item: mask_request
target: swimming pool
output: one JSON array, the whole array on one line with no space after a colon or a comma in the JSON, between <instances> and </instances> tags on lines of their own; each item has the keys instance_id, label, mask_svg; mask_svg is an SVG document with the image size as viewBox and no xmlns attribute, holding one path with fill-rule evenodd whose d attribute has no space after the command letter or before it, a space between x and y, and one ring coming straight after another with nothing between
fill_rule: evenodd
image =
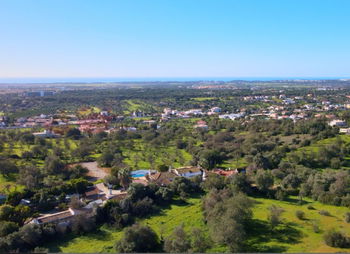
<instances>
[{"instance_id":1,"label":"swimming pool","mask_svg":"<svg viewBox=\"0 0 350 254\"><path fill-rule=\"evenodd\" d=\"M131 177L135 178L139 177L143 177L147 175L148 174L150 170L133 170L135 171L131 171ZM154 170L151 170L151 172L154 172Z\"/></svg>"}]
</instances>

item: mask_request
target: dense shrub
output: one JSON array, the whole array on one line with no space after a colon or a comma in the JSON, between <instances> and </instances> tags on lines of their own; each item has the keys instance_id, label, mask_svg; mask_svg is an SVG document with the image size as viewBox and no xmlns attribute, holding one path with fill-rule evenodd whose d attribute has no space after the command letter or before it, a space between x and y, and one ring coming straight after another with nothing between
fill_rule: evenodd
<instances>
[{"instance_id":1,"label":"dense shrub","mask_svg":"<svg viewBox=\"0 0 350 254\"><path fill-rule=\"evenodd\" d=\"M295 213L296 217L301 220L304 220L305 218L305 213L303 211L297 210Z\"/></svg>"},{"instance_id":2,"label":"dense shrub","mask_svg":"<svg viewBox=\"0 0 350 254\"><path fill-rule=\"evenodd\" d=\"M191 246L191 244L190 240L188 236L184 230L183 225L181 225L174 229L173 233L166 238L164 244L164 250L169 253L183 253L188 252Z\"/></svg>"},{"instance_id":3,"label":"dense shrub","mask_svg":"<svg viewBox=\"0 0 350 254\"><path fill-rule=\"evenodd\" d=\"M313 223L312 227L313 225L313 231L316 233L320 233L321 231L319 225L315 223Z\"/></svg>"},{"instance_id":4,"label":"dense shrub","mask_svg":"<svg viewBox=\"0 0 350 254\"><path fill-rule=\"evenodd\" d=\"M330 216L330 213L328 211L324 210L320 210L319 213L321 215L326 216Z\"/></svg>"},{"instance_id":5,"label":"dense shrub","mask_svg":"<svg viewBox=\"0 0 350 254\"><path fill-rule=\"evenodd\" d=\"M160 246L158 236L150 227L137 224L132 225L134 226L129 227L124 230L123 238L116 243L115 247L118 252L125 253L129 253L138 252L142 253L149 252L157 252Z\"/></svg>"},{"instance_id":6,"label":"dense shrub","mask_svg":"<svg viewBox=\"0 0 350 254\"><path fill-rule=\"evenodd\" d=\"M339 231L333 230L329 230L331 231L326 232L324 236L324 240L326 244L332 247L341 248L346 248L350 246L350 239L343 233Z\"/></svg>"},{"instance_id":7,"label":"dense shrub","mask_svg":"<svg viewBox=\"0 0 350 254\"><path fill-rule=\"evenodd\" d=\"M284 209L280 207L273 205L272 204L269 208L269 210L268 221L269 221L272 228L274 228L279 224L281 223L281 219L280 217L281 215L284 211Z\"/></svg>"},{"instance_id":8,"label":"dense shrub","mask_svg":"<svg viewBox=\"0 0 350 254\"><path fill-rule=\"evenodd\" d=\"M307 209L311 210L315 210L315 209L312 205L308 205L307 208Z\"/></svg>"},{"instance_id":9,"label":"dense shrub","mask_svg":"<svg viewBox=\"0 0 350 254\"><path fill-rule=\"evenodd\" d=\"M1 221L0 226L0 237L3 237L18 230L18 225L16 223L12 222L5 221Z\"/></svg>"},{"instance_id":10,"label":"dense shrub","mask_svg":"<svg viewBox=\"0 0 350 254\"><path fill-rule=\"evenodd\" d=\"M350 212L346 212L348 213L345 213L344 218L345 216L345 221L348 223L350 223Z\"/></svg>"}]
</instances>

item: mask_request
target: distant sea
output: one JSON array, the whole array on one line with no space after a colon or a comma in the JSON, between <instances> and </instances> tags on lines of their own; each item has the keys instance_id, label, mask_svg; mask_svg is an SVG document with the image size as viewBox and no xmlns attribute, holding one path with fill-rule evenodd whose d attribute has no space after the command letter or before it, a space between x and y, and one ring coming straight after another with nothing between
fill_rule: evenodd
<instances>
[{"instance_id":1,"label":"distant sea","mask_svg":"<svg viewBox=\"0 0 350 254\"><path fill-rule=\"evenodd\" d=\"M129 78L116 78L110 77L106 78L102 77L98 77L94 78L0 78L0 83L5 83L9 84L14 83L18 84L23 83L106 83L129 82L185 82L208 81L225 81L223 82L240 80L247 81L265 81L288 80L329 80L346 79L350 79L349 77L158 77L136 78L131 77Z\"/></svg>"}]
</instances>

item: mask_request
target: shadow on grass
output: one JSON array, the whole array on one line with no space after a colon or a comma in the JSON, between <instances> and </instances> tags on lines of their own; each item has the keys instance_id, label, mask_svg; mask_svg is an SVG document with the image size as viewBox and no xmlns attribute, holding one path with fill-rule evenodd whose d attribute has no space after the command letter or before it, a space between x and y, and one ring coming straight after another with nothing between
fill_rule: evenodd
<instances>
[{"instance_id":1,"label":"shadow on grass","mask_svg":"<svg viewBox=\"0 0 350 254\"><path fill-rule=\"evenodd\" d=\"M296 205L306 205L312 203L310 202L305 200L301 200L297 198L293 198L289 197L285 199L285 201Z\"/></svg>"},{"instance_id":2,"label":"shadow on grass","mask_svg":"<svg viewBox=\"0 0 350 254\"><path fill-rule=\"evenodd\" d=\"M185 200L179 199L175 199L170 202L166 204L163 204L157 207L159 208L157 209L152 213L144 217L145 218L151 218L152 216L159 215L164 215L166 214L166 210L170 210L172 205L183 207L191 205L192 204L188 202Z\"/></svg>"},{"instance_id":3,"label":"shadow on grass","mask_svg":"<svg viewBox=\"0 0 350 254\"><path fill-rule=\"evenodd\" d=\"M302 236L302 232L294 228L295 223L284 223L273 229L271 227L267 222L257 219L253 219L248 226L248 238L245 249L248 252L269 252L273 253L278 252L286 252L288 248L281 244L294 244L299 243ZM274 244L268 245L272 241L278 243Z\"/></svg>"},{"instance_id":4,"label":"shadow on grass","mask_svg":"<svg viewBox=\"0 0 350 254\"><path fill-rule=\"evenodd\" d=\"M55 240L50 242L48 245L44 246L44 247L48 248L50 252L54 252L57 253L62 251L61 249L62 247L66 247L76 238L81 236L87 239L104 241L109 241L113 240L113 236L110 232L99 229L95 231L90 233L88 233L81 235L76 235L72 233L70 233L58 238Z\"/></svg>"},{"instance_id":5,"label":"shadow on grass","mask_svg":"<svg viewBox=\"0 0 350 254\"><path fill-rule=\"evenodd\" d=\"M194 198L201 198L202 196L202 194L200 192L199 194L195 194L191 195L185 200L178 197L177 197L173 199L167 203L161 204L156 206L156 208L153 212L142 217L139 217L139 219L148 219L154 216L161 215L159 216L166 215L166 211L172 209L172 206L184 207L193 205L189 199Z\"/></svg>"},{"instance_id":6,"label":"shadow on grass","mask_svg":"<svg viewBox=\"0 0 350 254\"><path fill-rule=\"evenodd\" d=\"M11 182L15 182L16 180L16 178L18 174L13 174L3 175L4 174L0 175L3 177L5 181Z\"/></svg>"},{"instance_id":7,"label":"shadow on grass","mask_svg":"<svg viewBox=\"0 0 350 254\"><path fill-rule=\"evenodd\" d=\"M259 192L256 191L250 195L251 197L256 198L260 198L268 200L273 200L285 202L295 205L307 205L312 203L312 202L305 200L300 200L299 198L293 197L287 197L286 199L282 200L278 200L272 197L269 197L265 195L267 194L263 194ZM262 203L264 202L257 201L255 202L259 202L256 204Z\"/></svg>"},{"instance_id":8,"label":"shadow on grass","mask_svg":"<svg viewBox=\"0 0 350 254\"><path fill-rule=\"evenodd\" d=\"M178 197L173 198L171 201L165 204L163 204L159 205L159 208L162 209L171 209L172 204L173 205L178 206L185 206L192 205L192 203L188 201L188 199L193 198L201 198L203 197L203 193L194 193L196 194L191 194L186 200Z\"/></svg>"}]
</instances>

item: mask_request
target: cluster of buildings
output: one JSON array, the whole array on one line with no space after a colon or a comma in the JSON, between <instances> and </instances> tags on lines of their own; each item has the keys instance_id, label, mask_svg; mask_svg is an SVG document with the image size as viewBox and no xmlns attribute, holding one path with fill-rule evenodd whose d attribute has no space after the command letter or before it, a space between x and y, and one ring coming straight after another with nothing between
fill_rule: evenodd
<instances>
[{"instance_id":1,"label":"cluster of buildings","mask_svg":"<svg viewBox=\"0 0 350 254\"><path fill-rule=\"evenodd\" d=\"M219 118L222 119L226 119L235 120L241 118L245 116L245 112L241 112L239 113L225 114L219 115Z\"/></svg>"},{"instance_id":2,"label":"cluster of buildings","mask_svg":"<svg viewBox=\"0 0 350 254\"><path fill-rule=\"evenodd\" d=\"M24 95L30 97L37 97L52 96L55 94L55 91L46 91L43 90L39 91L30 91L25 93Z\"/></svg>"},{"instance_id":3,"label":"cluster of buildings","mask_svg":"<svg viewBox=\"0 0 350 254\"><path fill-rule=\"evenodd\" d=\"M21 117L17 119L12 126L8 126L9 128L13 127L14 128L21 128L42 127L47 128L59 126L73 125L77 126L81 132L95 132L100 129L106 130L106 124L110 122L115 119L114 116L110 116L107 111L102 111L98 114L90 114L88 119L80 119L74 114L66 114L48 115L42 114L38 116L28 117ZM2 125L0 120L0 122L0 128ZM7 127L5 125L2 127Z\"/></svg>"},{"instance_id":4,"label":"cluster of buildings","mask_svg":"<svg viewBox=\"0 0 350 254\"><path fill-rule=\"evenodd\" d=\"M222 114L222 109L218 107L214 107L207 111L203 111L202 109L192 109L185 111L179 111L175 109L165 108L161 114L161 121L165 121L172 118L186 118L210 115L217 115L221 119L228 119L235 120L240 118L253 119L257 117L261 117L269 119L290 119L295 121L312 117L317 117L317 114L331 112L337 110L343 110L350 109L350 103L344 104L335 104L325 100L318 101L311 93L305 96L298 96L288 97L284 94L278 95L267 95L245 96L243 97L243 101L252 103L257 102L263 102L269 105L265 107L258 107L254 109L250 109L248 113L245 109L243 109L236 113L226 113ZM303 105L302 100L306 100ZM195 127L201 126L197 124Z\"/></svg>"},{"instance_id":5,"label":"cluster of buildings","mask_svg":"<svg viewBox=\"0 0 350 254\"><path fill-rule=\"evenodd\" d=\"M331 120L328 124L333 127L338 127L339 129L339 133L345 134L349 135L350 133L350 128L348 126L347 122L343 120L339 119L334 119L332 120Z\"/></svg>"},{"instance_id":6,"label":"cluster of buildings","mask_svg":"<svg viewBox=\"0 0 350 254\"><path fill-rule=\"evenodd\" d=\"M48 115L42 114L38 116L28 117L21 117L16 120L14 124L14 127L30 128L33 127L48 127L54 125L54 120L53 116L52 115ZM55 121L57 124L58 125L63 125L64 123L59 119L55 120Z\"/></svg>"},{"instance_id":7,"label":"cluster of buildings","mask_svg":"<svg viewBox=\"0 0 350 254\"><path fill-rule=\"evenodd\" d=\"M184 178L201 177L204 181L209 174L215 174L227 177L231 176L238 173L239 171L238 169L232 170L214 169L210 171L205 170L198 166L187 166L173 169L171 167L167 172L150 171L143 176L138 177L135 179L142 179L144 184L154 183L160 186L166 186L170 184L177 177L186 177Z\"/></svg>"},{"instance_id":8,"label":"cluster of buildings","mask_svg":"<svg viewBox=\"0 0 350 254\"><path fill-rule=\"evenodd\" d=\"M51 223L63 225L69 225L73 221L76 216L81 215L86 217L93 216L96 208L100 206L104 205L107 200L117 200L126 197L127 192L122 190L114 190L106 186L102 183L96 184L81 196L80 201L86 204L82 207L76 208L70 208L63 211L44 214L36 218L31 219L26 223L31 224L44 224Z\"/></svg>"},{"instance_id":9,"label":"cluster of buildings","mask_svg":"<svg viewBox=\"0 0 350 254\"><path fill-rule=\"evenodd\" d=\"M283 90L277 92L277 94L265 95L252 95L239 98L244 102L251 106L229 113L225 112L219 107L212 107L207 110L203 109L207 105L201 105L201 108L195 108L187 110L181 110L166 108L161 113L147 114L141 111L136 111L128 116L116 116L107 111L102 111L98 113L91 113L88 115L80 115L80 116L64 114L58 115L42 115L31 117L22 117L17 119L12 127L16 128L41 127L48 128L52 126L71 125L78 126L79 130L83 133L95 134L101 132L110 132L114 130L108 127L111 122L118 122L126 117L137 118L151 117L158 120L145 120L144 123L153 124L150 122L164 122L170 119L177 118L187 118L216 115L221 119L226 119L235 120L241 118L251 120L257 117L262 117L268 119L290 119L294 121L315 117L319 115L333 113L334 111L350 109L350 103L346 102L344 104L336 103L329 99L315 96L314 94L309 94L301 96L287 96ZM6 117L0 117L0 128L10 127L6 123ZM197 124L195 128L207 128L205 124Z\"/></svg>"},{"instance_id":10,"label":"cluster of buildings","mask_svg":"<svg viewBox=\"0 0 350 254\"><path fill-rule=\"evenodd\" d=\"M85 203L84 207L76 208L70 208L66 210L52 213L43 214L26 222L30 224L43 224L50 223L68 225L73 221L76 216L81 215L88 217L93 215L97 207L102 206L109 200L119 200L125 198L128 193L124 190L115 190L103 183L98 183L93 186L84 193L80 198L81 202ZM132 178L132 182L147 185L151 183L157 184L159 186L166 186L172 183L173 180L177 177L186 177L184 178L201 177L204 181L210 173L228 177L238 173L238 170L229 170L215 169L211 171L207 171L197 166L187 166L174 169L170 169L165 172L161 172L150 170L141 175Z\"/></svg>"},{"instance_id":11,"label":"cluster of buildings","mask_svg":"<svg viewBox=\"0 0 350 254\"><path fill-rule=\"evenodd\" d=\"M167 120L171 118L186 118L202 116L207 115L213 115L221 113L221 108L217 107L212 107L211 109L204 113L202 109L191 109L184 111L180 111L168 108L164 108L163 113L161 113L161 120Z\"/></svg>"}]
</instances>

